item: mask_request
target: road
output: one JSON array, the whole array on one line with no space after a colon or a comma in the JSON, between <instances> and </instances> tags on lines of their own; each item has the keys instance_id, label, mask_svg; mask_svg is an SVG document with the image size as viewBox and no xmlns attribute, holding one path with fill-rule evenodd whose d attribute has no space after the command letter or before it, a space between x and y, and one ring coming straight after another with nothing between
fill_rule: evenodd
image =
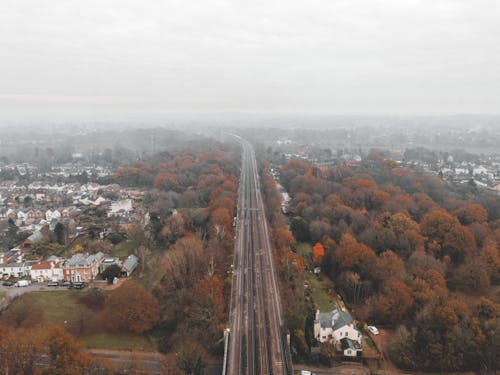
<instances>
[{"instance_id":1,"label":"road","mask_svg":"<svg viewBox=\"0 0 500 375\"><path fill-rule=\"evenodd\" d=\"M229 347L227 369L228 374L288 374L292 371L287 348L282 333L281 309L271 250L267 225L260 187L257 165L254 150L248 142L240 138L243 150L242 155L242 167L240 181L236 231L234 272L231 299Z\"/></svg>"}]
</instances>

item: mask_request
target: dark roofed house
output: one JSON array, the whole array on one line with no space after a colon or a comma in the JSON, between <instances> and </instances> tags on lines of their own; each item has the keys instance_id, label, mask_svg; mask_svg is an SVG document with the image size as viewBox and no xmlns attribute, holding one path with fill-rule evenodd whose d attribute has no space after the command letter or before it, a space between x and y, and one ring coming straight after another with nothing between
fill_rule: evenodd
<instances>
[{"instance_id":1,"label":"dark roofed house","mask_svg":"<svg viewBox=\"0 0 500 375\"><path fill-rule=\"evenodd\" d=\"M362 335L355 325L354 320L348 312L338 308L337 308L329 312L321 313L317 309L314 325L314 336L321 343L330 341L334 342L338 350L342 350L341 341L343 338L347 338L352 341L356 341L361 348Z\"/></svg>"}]
</instances>

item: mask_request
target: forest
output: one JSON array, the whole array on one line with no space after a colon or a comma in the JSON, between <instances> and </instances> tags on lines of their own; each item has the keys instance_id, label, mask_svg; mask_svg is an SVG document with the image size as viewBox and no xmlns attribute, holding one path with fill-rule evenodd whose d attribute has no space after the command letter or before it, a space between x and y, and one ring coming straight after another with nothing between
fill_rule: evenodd
<instances>
[{"instance_id":1,"label":"forest","mask_svg":"<svg viewBox=\"0 0 500 375\"><path fill-rule=\"evenodd\" d=\"M342 165L322 170L300 160L289 160L280 168L280 181L291 197L287 221L278 215L269 218L275 229L274 237L281 261L280 273L284 291L283 303L290 306L286 321L291 332L294 353L305 355L312 342L307 327L312 323L300 315L310 316L311 304L302 303L304 293L299 275L305 264L295 252L297 243L305 242L314 245L312 259L305 259L311 265L320 266L334 283L336 290L356 313L357 319L396 329L389 352L391 358L400 368L438 371L498 369L500 336L498 329L500 313L500 221L498 213L498 197L484 196L473 190L455 189L436 177L416 173L374 153L357 165ZM273 178L264 172L263 181L268 206L279 212L280 197L275 192Z\"/></svg>"}]
</instances>

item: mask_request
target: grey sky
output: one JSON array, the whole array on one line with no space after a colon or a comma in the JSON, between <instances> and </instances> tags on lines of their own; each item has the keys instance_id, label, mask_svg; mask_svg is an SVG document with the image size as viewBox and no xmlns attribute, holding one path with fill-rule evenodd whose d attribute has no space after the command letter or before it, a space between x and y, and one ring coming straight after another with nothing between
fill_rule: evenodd
<instances>
[{"instance_id":1,"label":"grey sky","mask_svg":"<svg viewBox=\"0 0 500 375\"><path fill-rule=\"evenodd\" d=\"M227 0L187 0L169 1L147 0L0 0L0 119L61 116L88 118L124 113L146 114L168 112L242 111L353 114L412 114L499 113L500 104L500 1L496 0Z\"/></svg>"}]
</instances>

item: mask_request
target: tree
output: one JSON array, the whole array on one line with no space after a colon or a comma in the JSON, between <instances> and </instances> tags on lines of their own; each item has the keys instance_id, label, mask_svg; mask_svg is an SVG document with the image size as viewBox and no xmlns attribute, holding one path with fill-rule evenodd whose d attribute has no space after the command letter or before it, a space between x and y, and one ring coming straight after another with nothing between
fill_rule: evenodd
<instances>
[{"instance_id":1,"label":"tree","mask_svg":"<svg viewBox=\"0 0 500 375\"><path fill-rule=\"evenodd\" d=\"M17 328L31 328L36 326L40 324L43 320L43 311L39 305L30 300L26 298L21 297L14 301L6 312L1 317L2 321L6 323L10 326Z\"/></svg>"},{"instance_id":2,"label":"tree","mask_svg":"<svg viewBox=\"0 0 500 375\"><path fill-rule=\"evenodd\" d=\"M119 276L121 271L121 267L117 264L113 264L109 266L101 273L102 278L108 281L109 285L113 282L114 278Z\"/></svg>"},{"instance_id":3,"label":"tree","mask_svg":"<svg viewBox=\"0 0 500 375\"><path fill-rule=\"evenodd\" d=\"M67 231L65 225L60 222L58 222L55 226L54 231L55 237L56 235L56 240L59 244L63 245L66 243L67 235Z\"/></svg>"},{"instance_id":4,"label":"tree","mask_svg":"<svg viewBox=\"0 0 500 375\"><path fill-rule=\"evenodd\" d=\"M315 264L319 264L323 258L325 254L324 246L319 242L315 244L312 249L313 251L313 261Z\"/></svg>"},{"instance_id":5,"label":"tree","mask_svg":"<svg viewBox=\"0 0 500 375\"><path fill-rule=\"evenodd\" d=\"M204 370L206 366L206 353L204 348L196 342L191 340L185 340L177 354L176 359L176 366L186 374L191 375L200 375L204 374Z\"/></svg>"},{"instance_id":6,"label":"tree","mask_svg":"<svg viewBox=\"0 0 500 375\"><path fill-rule=\"evenodd\" d=\"M371 313L374 319L383 323L388 323L395 324L400 322L406 315L413 303L412 292L410 288L404 283L398 280L391 280L385 284L381 294L370 301Z\"/></svg>"},{"instance_id":7,"label":"tree","mask_svg":"<svg viewBox=\"0 0 500 375\"><path fill-rule=\"evenodd\" d=\"M142 286L131 282L127 282L112 293L107 300L105 309L103 315L106 323L112 330L122 330L137 334L150 330L159 321L159 304L155 297Z\"/></svg>"},{"instance_id":8,"label":"tree","mask_svg":"<svg viewBox=\"0 0 500 375\"><path fill-rule=\"evenodd\" d=\"M362 274L368 272L369 268L375 263L376 256L373 250L367 246L359 242L350 234L344 234L341 238L339 245L335 251L335 258L341 269L351 269Z\"/></svg>"}]
</instances>

